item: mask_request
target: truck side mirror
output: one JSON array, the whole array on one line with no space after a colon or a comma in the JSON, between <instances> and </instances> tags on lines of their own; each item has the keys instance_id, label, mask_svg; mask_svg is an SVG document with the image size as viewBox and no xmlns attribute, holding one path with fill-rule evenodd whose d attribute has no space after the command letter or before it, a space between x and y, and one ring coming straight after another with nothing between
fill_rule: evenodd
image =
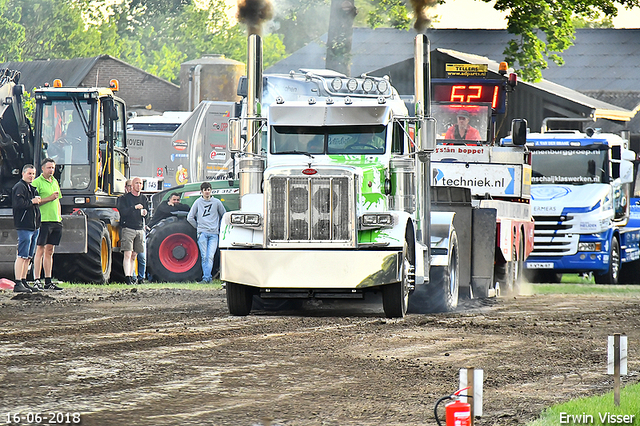
<instances>
[{"instance_id":1,"label":"truck side mirror","mask_svg":"<svg viewBox=\"0 0 640 426\"><path fill-rule=\"evenodd\" d=\"M241 121L236 118L231 118L229 121L228 145L230 152L240 152L242 144L241 137Z\"/></svg>"},{"instance_id":2,"label":"truck side mirror","mask_svg":"<svg viewBox=\"0 0 640 426\"><path fill-rule=\"evenodd\" d=\"M436 119L432 117L426 117L422 122L422 128L420 134L420 143L419 147L421 151L433 152L436 147Z\"/></svg>"},{"instance_id":3,"label":"truck side mirror","mask_svg":"<svg viewBox=\"0 0 640 426\"><path fill-rule=\"evenodd\" d=\"M633 163L629 161L622 160L619 165L619 176L621 183L628 183L633 182L634 178L633 167Z\"/></svg>"},{"instance_id":4,"label":"truck side mirror","mask_svg":"<svg viewBox=\"0 0 640 426\"><path fill-rule=\"evenodd\" d=\"M511 131L512 141L514 145L519 146L523 146L526 144L527 134L527 121L524 119L513 119L512 122Z\"/></svg>"}]
</instances>

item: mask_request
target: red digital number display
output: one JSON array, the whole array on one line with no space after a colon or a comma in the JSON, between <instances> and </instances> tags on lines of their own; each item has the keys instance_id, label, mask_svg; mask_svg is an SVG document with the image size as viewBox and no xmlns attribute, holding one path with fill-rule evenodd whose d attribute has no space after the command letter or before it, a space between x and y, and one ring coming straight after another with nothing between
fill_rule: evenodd
<instances>
[{"instance_id":1,"label":"red digital number display","mask_svg":"<svg viewBox=\"0 0 640 426\"><path fill-rule=\"evenodd\" d=\"M447 82L443 83L438 82L433 84L433 100L437 102L474 103L491 103L493 109L501 109L503 98L501 95L501 85L492 83L477 84L451 83Z\"/></svg>"}]
</instances>

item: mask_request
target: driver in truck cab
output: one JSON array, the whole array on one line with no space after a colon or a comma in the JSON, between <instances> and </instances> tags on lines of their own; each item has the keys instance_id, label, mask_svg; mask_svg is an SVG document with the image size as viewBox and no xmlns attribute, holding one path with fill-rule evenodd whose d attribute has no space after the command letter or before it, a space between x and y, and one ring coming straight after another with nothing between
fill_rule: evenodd
<instances>
[{"instance_id":1,"label":"driver in truck cab","mask_svg":"<svg viewBox=\"0 0 640 426\"><path fill-rule=\"evenodd\" d=\"M481 139L479 131L475 128L470 125L470 114L466 111L462 110L457 113L457 124L449 127L445 135L445 139L459 140L463 140L480 141Z\"/></svg>"}]
</instances>

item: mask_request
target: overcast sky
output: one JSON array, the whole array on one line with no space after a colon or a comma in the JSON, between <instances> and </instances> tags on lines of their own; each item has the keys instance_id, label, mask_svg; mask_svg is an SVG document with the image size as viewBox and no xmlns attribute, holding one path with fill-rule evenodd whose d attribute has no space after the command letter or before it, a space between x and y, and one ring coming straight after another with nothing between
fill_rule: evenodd
<instances>
[{"instance_id":1,"label":"overcast sky","mask_svg":"<svg viewBox=\"0 0 640 426\"><path fill-rule=\"evenodd\" d=\"M493 3L488 3L478 0L447 0L445 4L437 6L431 11L433 15L439 15L438 22L433 22L431 27L438 28L463 28L467 29L476 28L501 29L506 27L506 14L501 14L493 8ZM620 8L618 17L613 20L615 28L640 28L640 8L636 8L630 11Z\"/></svg>"}]
</instances>

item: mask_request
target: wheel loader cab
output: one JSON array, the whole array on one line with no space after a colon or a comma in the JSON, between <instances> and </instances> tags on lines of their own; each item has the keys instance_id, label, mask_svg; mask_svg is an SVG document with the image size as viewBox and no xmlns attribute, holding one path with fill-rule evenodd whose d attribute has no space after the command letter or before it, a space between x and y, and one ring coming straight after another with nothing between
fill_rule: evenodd
<instances>
[{"instance_id":1,"label":"wheel loader cab","mask_svg":"<svg viewBox=\"0 0 640 426\"><path fill-rule=\"evenodd\" d=\"M124 193L124 183L128 174L128 157L125 144L126 115L124 103L119 99L114 97L110 89L79 89L45 88L36 90L36 140L41 142L39 160L49 157L54 159L57 166L55 176L58 180L63 194L72 196L100 194L117 195Z\"/></svg>"}]
</instances>

